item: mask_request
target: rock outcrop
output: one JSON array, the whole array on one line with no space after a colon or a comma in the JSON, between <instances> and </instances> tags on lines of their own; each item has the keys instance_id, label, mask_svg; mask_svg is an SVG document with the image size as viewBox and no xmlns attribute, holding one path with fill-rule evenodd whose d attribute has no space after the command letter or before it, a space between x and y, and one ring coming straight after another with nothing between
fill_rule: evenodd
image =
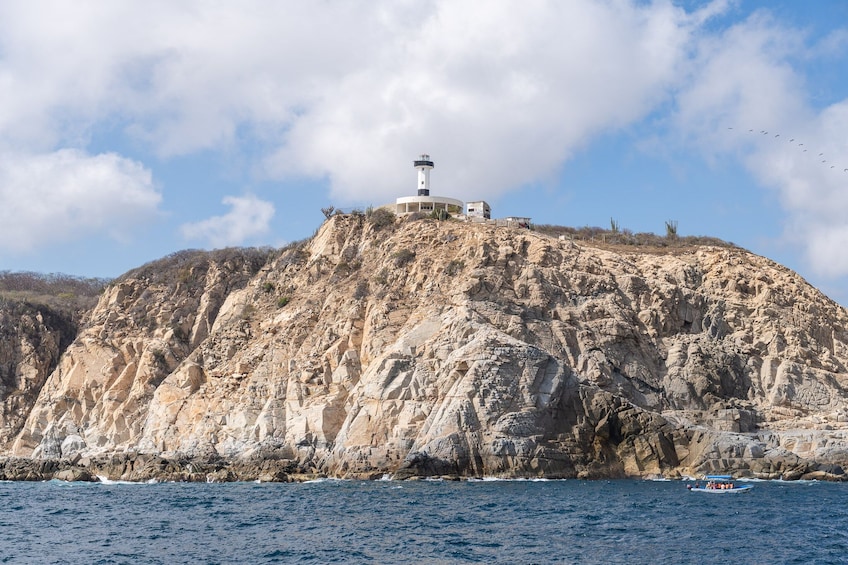
<instances>
[{"instance_id":1,"label":"rock outcrop","mask_svg":"<svg viewBox=\"0 0 848 565\"><path fill-rule=\"evenodd\" d=\"M790 270L738 248L708 246L641 251L637 248L606 249L560 240L526 230L436 220L408 220L382 226L357 214L333 216L309 242L294 244L270 257L238 250L156 274L155 266L131 273L109 287L39 393L15 439L4 437L7 454L18 458L72 462L71 469L135 480L161 476L216 480L263 476L267 480L288 480L303 473L346 477L485 476L608 477L693 474L725 470L765 478L844 478L848 455L848 331L848 314ZM6 430L15 427L4 413Z\"/></svg>"},{"instance_id":2,"label":"rock outcrop","mask_svg":"<svg viewBox=\"0 0 848 565\"><path fill-rule=\"evenodd\" d=\"M0 299L0 446L9 444L20 431L48 377L57 366L61 355L74 339L79 328L79 320L73 313L46 305L15 300Z\"/></svg>"}]
</instances>

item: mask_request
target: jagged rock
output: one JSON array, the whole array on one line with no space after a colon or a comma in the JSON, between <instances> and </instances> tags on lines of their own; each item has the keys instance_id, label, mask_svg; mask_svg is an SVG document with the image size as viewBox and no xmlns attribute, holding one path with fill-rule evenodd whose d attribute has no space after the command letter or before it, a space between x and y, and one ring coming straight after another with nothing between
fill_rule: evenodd
<instances>
[{"instance_id":1,"label":"jagged rock","mask_svg":"<svg viewBox=\"0 0 848 565\"><path fill-rule=\"evenodd\" d=\"M42 388L51 372L55 369L62 354L77 334L79 323L76 315L46 305L0 299L0 446L5 446L19 433L31 411Z\"/></svg>"},{"instance_id":2,"label":"jagged rock","mask_svg":"<svg viewBox=\"0 0 848 565\"><path fill-rule=\"evenodd\" d=\"M282 250L268 262L244 251L182 264L167 272L142 267L109 287L31 405L17 435L3 443L9 455L38 459L71 458L95 474L128 480L294 480L307 477L535 476L564 477L678 476L703 472L734 471L751 476L840 478L848 461L848 371L848 313L784 267L737 248L704 246L642 251L638 247L598 248L527 231L453 222L407 221L377 228L361 215L337 215L328 220L311 240ZM5 465L4 474L25 478L45 471Z\"/></svg>"},{"instance_id":3,"label":"jagged rock","mask_svg":"<svg viewBox=\"0 0 848 565\"><path fill-rule=\"evenodd\" d=\"M206 482L213 483L228 482L232 482L236 480L236 476L228 469L223 469L210 473L206 474Z\"/></svg>"},{"instance_id":4,"label":"jagged rock","mask_svg":"<svg viewBox=\"0 0 848 565\"><path fill-rule=\"evenodd\" d=\"M65 481L86 482L96 482L98 481L97 477L91 475L89 471L83 468L78 468L69 468L60 470L53 474L53 479Z\"/></svg>"}]
</instances>

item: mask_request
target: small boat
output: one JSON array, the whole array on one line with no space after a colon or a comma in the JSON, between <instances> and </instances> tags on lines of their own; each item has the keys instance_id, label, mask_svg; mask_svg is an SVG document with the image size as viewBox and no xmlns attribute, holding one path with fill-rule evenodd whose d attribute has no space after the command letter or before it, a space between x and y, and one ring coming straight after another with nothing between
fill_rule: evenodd
<instances>
[{"instance_id":1,"label":"small boat","mask_svg":"<svg viewBox=\"0 0 848 565\"><path fill-rule=\"evenodd\" d=\"M753 485L748 484L744 485L738 485L733 482L731 475L707 475L704 479L703 485L696 481L695 485L687 484L687 489L692 492L702 492L714 494L726 494L747 492L753 488Z\"/></svg>"}]
</instances>

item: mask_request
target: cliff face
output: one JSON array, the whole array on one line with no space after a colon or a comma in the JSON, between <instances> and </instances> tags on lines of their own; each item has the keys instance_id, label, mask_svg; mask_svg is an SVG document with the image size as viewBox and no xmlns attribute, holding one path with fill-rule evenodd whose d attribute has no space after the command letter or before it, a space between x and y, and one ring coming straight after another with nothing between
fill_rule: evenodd
<instances>
[{"instance_id":1,"label":"cliff face","mask_svg":"<svg viewBox=\"0 0 848 565\"><path fill-rule=\"evenodd\" d=\"M396 475L620 476L738 470L762 477L843 477L848 455L848 372L848 314L795 274L767 260L739 249L702 247L659 254L602 250L522 230L431 220L407 221L378 228L362 216L333 216L310 242L285 249L267 263L236 254L176 271L172 277L129 276L108 288L85 327L45 384L16 439L5 444L9 454L35 458L76 458L101 454L138 453L198 459L286 459L300 470L339 476Z\"/></svg>"},{"instance_id":2,"label":"cliff face","mask_svg":"<svg viewBox=\"0 0 848 565\"><path fill-rule=\"evenodd\" d=\"M79 320L71 313L44 305L4 299L0 299L0 445L7 445L21 429L49 375L56 368L61 354L75 337L79 326Z\"/></svg>"}]
</instances>

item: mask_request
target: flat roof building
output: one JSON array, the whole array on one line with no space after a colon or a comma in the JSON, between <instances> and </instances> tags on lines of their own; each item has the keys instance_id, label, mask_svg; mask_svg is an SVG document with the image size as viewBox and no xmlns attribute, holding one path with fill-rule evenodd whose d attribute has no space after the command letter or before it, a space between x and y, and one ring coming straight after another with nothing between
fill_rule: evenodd
<instances>
[{"instance_id":1,"label":"flat roof building","mask_svg":"<svg viewBox=\"0 0 848 565\"><path fill-rule=\"evenodd\" d=\"M488 220L491 219L491 209L488 203L484 201L476 201L466 203L466 214L469 219L480 218Z\"/></svg>"}]
</instances>

